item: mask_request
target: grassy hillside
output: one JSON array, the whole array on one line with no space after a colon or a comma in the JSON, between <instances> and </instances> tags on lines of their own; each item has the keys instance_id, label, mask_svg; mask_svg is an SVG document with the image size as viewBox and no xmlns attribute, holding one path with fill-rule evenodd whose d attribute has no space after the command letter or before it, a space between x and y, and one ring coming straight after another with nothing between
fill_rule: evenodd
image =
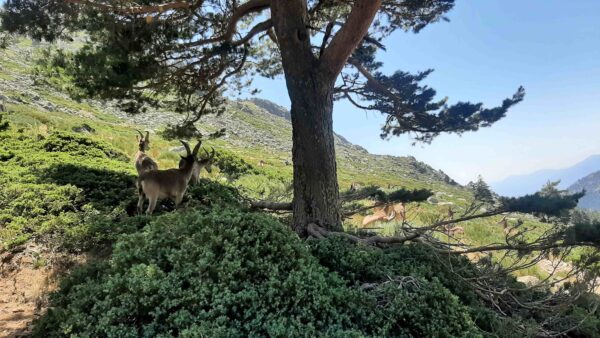
<instances>
[{"instance_id":1,"label":"grassy hillside","mask_svg":"<svg viewBox=\"0 0 600 338\"><path fill-rule=\"evenodd\" d=\"M157 134L165 124L177 121L179 115L159 110L131 117L108 102L72 98L77 91L57 68L36 65L34 59L48 56L25 39L6 50L0 50L0 99L4 105L3 119L9 126L0 128L0 254L27 251L26 245L34 243L59 252L87 252L101 248L112 248L111 259L102 258L69 276L51 302L52 309L37 325L37 335L79 333L95 336L111 332L116 336L165 334L231 336L253 333L275 336L284 334L286 328L321 336L388 336L392 334L421 336L443 331L448 336L481 336L481 330L503 336L523 326L518 318L501 318L486 306L453 270L475 271L466 258L456 257L441 263L425 245L405 245L392 250L352 247L340 240L301 242L285 224L287 217L247 211L247 199L291 200L291 129L285 109L261 100L228 102L224 116L205 118L198 127L206 133L226 128L226 137L205 141L205 146L217 149L219 168L189 190L182 212L172 212L172 203L164 202L152 217L134 215L136 199L133 157L137 149L135 128L152 131L150 154L162 168L176 167L182 148L178 142L164 140ZM388 191L399 187L431 189L435 194L428 202L408 205L410 220L417 224L430 224L454 209L458 214L474 198L469 190L454 183L448 176L411 157L376 156L336 135L340 188L347 189L351 184L376 185ZM483 244L505 240L499 216L462 223L466 242ZM523 226L535 229L537 235L550 226L525 215L508 215L525 220ZM514 274L545 277L548 273L537 265ZM383 235L397 232L397 223L378 224ZM358 226L368 211L345 221L348 229ZM517 282L509 275L498 281L512 287ZM370 290L356 287L374 281L382 284ZM49 263L35 255L35 269ZM517 315L532 321L533 315L524 312ZM391 276L405 276L398 280L389 280ZM126 313L128 322L120 321Z\"/></svg>"},{"instance_id":2,"label":"grassy hillside","mask_svg":"<svg viewBox=\"0 0 600 338\"><path fill-rule=\"evenodd\" d=\"M53 68L34 63L37 58L47 59L46 46L34 47L30 40L21 40L8 49L0 51L0 91L7 111L6 118L12 125L11 131L5 134L2 151L7 154L3 168L5 186L26 184L39 190L47 189L51 183L55 189L71 190L73 200L78 200L75 210L87 210L88 206L98 208L97 195L111 196L113 189L118 193L107 206L131 213L136 194L133 190L134 170L131 159L137 150L134 128L151 130L151 147L149 154L158 161L162 169L176 166L181 148L180 143L162 139L155 133L168 123L173 123L182 117L171 112L153 111L138 115L129 115L119 110L109 102L71 99L74 90L65 76ZM207 133L226 128L226 136L219 139L206 141L205 146L216 148L223 163L232 168L235 174L216 171L209 177L214 181L237 188L245 196L252 199L291 200L291 128L285 109L263 100L229 102L225 113L218 117L207 117L200 122L200 129ZM336 135L336 145L340 185L345 190L353 183L363 185L376 185L388 190L400 187L430 189L436 194L430 203L409 206L411 220L418 224L427 224L445 214L452 208L457 212L468 205L472 198L469 190L454 183L448 176L413 158L374 155ZM3 221L0 238L4 247L24 242L40 231L50 231L43 221L55 214L25 216L22 212L11 211L11 216ZM465 227L465 237L474 244L483 244L504 239L499 217L480 221L471 221ZM48 173L70 172L97 174L104 172L118 181L108 188L80 182L79 178L55 180L47 179ZM49 142L82 144L82 150L62 149L52 152L47 151ZM543 231L546 225L525 216L525 226ZM346 227L359 226L365 213L346 220ZM384 234L393 234L396 228L394 223L379 224ZM544 275L534 268L519 274ZM108 152L110 156L89 156L102 151ZM34 226L18 225L30 222L27 217L32 217ZM84 221L70 221L65 228ZM61 203L76 203L70 200Z\"/></svg>"}]
</instances>

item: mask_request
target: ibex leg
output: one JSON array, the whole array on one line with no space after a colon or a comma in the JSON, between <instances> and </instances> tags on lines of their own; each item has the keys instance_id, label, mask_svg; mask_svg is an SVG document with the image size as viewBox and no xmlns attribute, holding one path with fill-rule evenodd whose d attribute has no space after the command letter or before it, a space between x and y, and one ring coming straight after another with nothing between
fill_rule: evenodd
<instances>
[{"instance_id":1,"label":"ibex leg","mask_svg":"<svg viewBox=\"0 0 600 338\"><path fill-rule=\"evenodd\" d=\"M147 215L151 215L153 212L156 206L158 198L156 197L152 198L149 198L149 204L148 208L146 212Z\"/></svg>"}]
</instances>

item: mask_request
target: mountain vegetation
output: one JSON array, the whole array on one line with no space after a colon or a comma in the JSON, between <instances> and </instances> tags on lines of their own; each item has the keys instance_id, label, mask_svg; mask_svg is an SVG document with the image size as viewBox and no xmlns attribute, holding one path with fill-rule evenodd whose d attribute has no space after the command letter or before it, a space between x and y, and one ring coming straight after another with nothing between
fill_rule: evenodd
<instances>
[{"instance_id":1,"label":"mountain vegetation","mask_svg":"<svg viewBox=\"0 0 600 338\"><path fill-rule=\"evenodd\" d=\"M2 23L11 30L51 39L65 32L64 27L93 30L116 21L116 30L75 36L75 41L46 49L16 35L0 55L0 86L3 111L0 135L0 231L2 268L34 243L53 253L90 255L83 263L67 272L34 324L30 334L42 337L83 336L132 337L209 336L470 337L599 336L600 318L596 312L600 300L593 292L599 277L600 221L592 214L573 211L583 193L563 191L554 183L533 194L516 198L496 196L482 178L468 187L460 187L446 175L410 157L373 156L324 127L329 148L322 153L336 169L320 184L319 177L302 177L299 188L297 172L308 158L306 152L288 157L303 146L295 134L306 125L295 118L304 115L309 122L332 109L325 93L316 102L324 107L301 107L296 96L290 113L264 100L228 101L220 97L188 95L191 101L207 99L215 116L189 121L178 112L204 113L180 100L190 84L184 81L154 96L133 90L119 101L106 100L119 95L112 80L128 86L170 75L170 68L154 68L156 55L144 53L153 43L165 48L182 36L161 15L175 15L188 2L176 2L157 7L158 2L145 1L138 7L115 7L105 1L42 1L16 0L8 2ZM190 188L182 207L175 211L169 201L162 202L154 216L136 215L135 169L131 159L138 148L135 139L139 128L152 130L149 154L163 169L176 167L182 150L174 136L202 137L203 148L216 149L216 169ZM407 85L423 94L417 122L401 126L408 112L395 105L380 90L358 86L344 89L372 97L374 107L394 117L384 131L395 134L426 126L417 138L427 141L443 131L462 132L487 126L503 116L508 107L522 99L522 91L494 110L466 103L458 107L430 102L435 95L414 83L425 76L399 73L389 77L376 73L378 81L397 90ZM323 24L328 34L343 37L348 26L320 22L324 13L365 23L351 2L309 2L315 13L305 13L315 26L305 27L280 19L284 12L307 11L290 1L274 7L273 22L250 22L249 35L273 32L280 46L309 36L286 34L286 24L292 24L301 33ZM451 8L451 1L408 2L404 12L384 12L394 27L418 30ZM189 56L213 55L223 60L207 60L207 65L237 67L247 56L267 62L248 47L217 45L240 38L234 33ZM213 21L202 23L225 29L224 18L269 9L269 2L251 1L215 9ZM115 55L105 42L123 43L120 19L155 28L122 46L133 53ZM91 60L120 78L97 76L84 83L73 65L90 66ZM362 228L362 219L378 207L391 207L394 212L371 229ZM303 211L298 219L296 208L320 190L336 185L314 209ZM303 223L330 215L321 213L335 196L335 223ZM143 114L136 114L135 99L152 101L157 98L168 106L148 106ZM296 81L298 72L282 58L288 81ZM341 48L329 35L323 44L323 53ZM365 76L377 69L374 63L364 72L360 63L349 65ZM56 264L50 255L31 264L37 267ZM181 18L187 28L197 23L186 10ZM358 34L359 52L372 39ZM523 282L516 277L535 273L539 280ZM441 121L460 116L451 130ZM382 3L383 11L391 11L396 1ZM123 60L124 56L136 58L135 68ZM97 80L109 81L90 93ZM359 11L370 3L357 0ZM376 33L386 34L385 26L377 26Z\"/></svg>"}]
</instances>

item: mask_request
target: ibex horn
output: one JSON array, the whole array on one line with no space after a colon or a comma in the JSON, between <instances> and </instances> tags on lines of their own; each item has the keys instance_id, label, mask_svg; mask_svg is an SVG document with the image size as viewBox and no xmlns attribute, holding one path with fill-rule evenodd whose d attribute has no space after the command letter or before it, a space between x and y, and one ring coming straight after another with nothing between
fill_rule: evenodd
<instances>
[{"instance_id":1,"label":"ibex horn","mask_svg":"<svg viewBox=\"0 0 600 338\"><path fill-rule=\"evenodd\" d=\"M202 143L202 141L199 141L196 146L195 146L192 154L195 156L197 155Z\"/></svg>"},{"instance_id":2,"label":"ibex horn","mask_svg":"<svg viewBox=\"0 0 600 338\"><path fill-rule=\"evenodd\" d=\"M144 138L144 136L142 132L140 130L136 129L135 129L140 135L141 138Z\"/></svg>"},{"instance_id":3,"label":"ibex horn","mask_svg":"<svg viewBox=\"0 0 600 338\"><path fill-rule=\"evenodd\" d=\"M149 131L146 131L146 140L149 140Z\"/></svg>"},{"instance_id":4,"label":"ibex horn","mask_svg":"<svg viewBox=\"0 0 600 338\"><path fill-rule=\"evenodd\" d=\"M183 145L185 148L186 152L188 156L191 155L191 151L188 143L182 140L179 141L183 144Z\"/></svg>"}]
</instances>

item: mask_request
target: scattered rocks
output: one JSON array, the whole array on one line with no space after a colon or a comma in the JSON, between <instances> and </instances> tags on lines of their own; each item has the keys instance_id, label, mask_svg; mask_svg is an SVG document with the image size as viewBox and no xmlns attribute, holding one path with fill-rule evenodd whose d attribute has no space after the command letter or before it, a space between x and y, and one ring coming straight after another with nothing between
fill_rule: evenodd
<instances>
[{"instance_id":1,"label":"scattered rocks","mask_svg":"<svg viewBox=\"0 0 600 338\"><path fill-rule=\"evenodd\" d=\"M517 277L517 281L518 281L525 284L525 285L530 286L538 285L540 283L540 279L534 276L528 275L527 276L523 276Z\"/></svg>"},{"instance_id":2,"label":"scattered rocks","mask_svg":"<svg viewBox=\"0 0 600 338\"><path fill-rule=\"evenodd\" d=\"M567 272L571 270L573 266L572 265L571 263L557 260L543 259L538 263L539 267L546 272L550 274L555 273Z\"/></svg>"},{"instance_id":3,"label":"scattered rocks","mask_svg":"<svg viewBox=\"0 0 600 338\"><path fill-rule=\"evenodd\" d=\"M95 133L96 130L92 127L85 123L80 126L73 127L72 129L74 132L85 133Z\"/></svg>"}]
</instances>

